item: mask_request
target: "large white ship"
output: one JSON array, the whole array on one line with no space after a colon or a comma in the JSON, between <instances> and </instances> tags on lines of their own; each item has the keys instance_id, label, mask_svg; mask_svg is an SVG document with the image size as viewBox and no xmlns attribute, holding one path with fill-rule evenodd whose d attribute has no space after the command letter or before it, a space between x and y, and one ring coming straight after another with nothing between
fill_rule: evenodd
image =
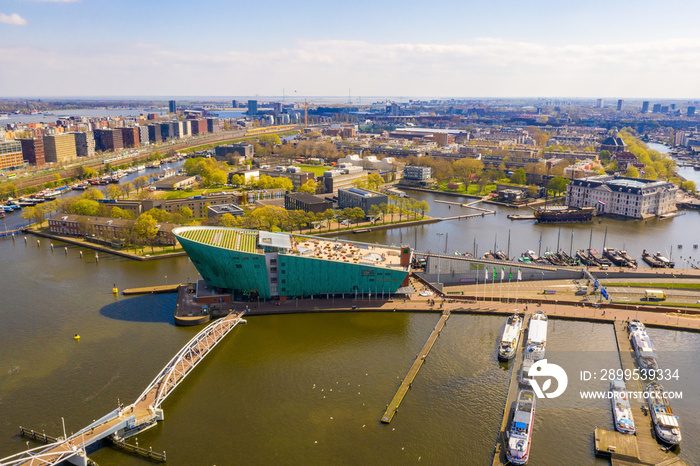
<instances>
[{"instance_id":1,"label":"large white ship","mask_svg":"<svg viewBox=\"0 0 700 466\"><path fill-rule=\"evenodd\" d=\"M508 317L501 340L499 344L499 359L510 360L515 356L521 332L523 320L516 310L514 314Z\"/></svg>"},{"instance_id":2,"label":"large white ship","mask_svg":"<svg viewBox=\"0 0 700 466\"><path fill-rule=\"evenodd\" d=\"M628 327L630 340L640 369L651 371L659 369L656 357L655 350L647 333L644 324L635 319L631 321Z\"/></svg>"},{"instance_id":3,"label":"large white ship","mask_svg":"<svg viewBox=\"0 0 700 466\"><path fill-rule=\"evenodd\" d=\"M530 320L528 328L528 337L526 351L526 357L536 360L544 359L545 355L545 348L546 344L548 319L546 315L543 311L538 310L532 317Z\"/></svg>"},{"instance_id":4,"label":"large white ship","mask_svg":"<svg viewBox=\"0 0 700 466\"><path fill-rule=\"evenodd\" d=\"M506 456L510 464L523 465L528 462L532 438L532 434L535 410L535 397L533 392L528 390L523 390L518 393L518 398L514 412L510 430L508 433L508 447L506 452Z\"/></svg>"},{"instance_id":5,"label":"large white ship","mask_svg":"<svg viewBox=\"0 0 700 466\"><path fill-rule=\"evenodd\" d=\"M615 379L611 381L610 388L612 409L614 418L615 428L620 432L624 434L634 434L636 430L633 418L627 390L624 381L620 379Z\"/></svg>"},{"instance_id":6,"label":"large white ship","mask_svg":"<svg viewBox=\"0 0 700 466\"><path fill-rule=\"evenodd\" d=\"M678 419L674 414L671 408L664 388L659 383L654 381L648 384L645 389L645 395L654 426L655 433L658 439L667 444L672 445L680 444L682 439Z\"/></svg>"}]
</instances>

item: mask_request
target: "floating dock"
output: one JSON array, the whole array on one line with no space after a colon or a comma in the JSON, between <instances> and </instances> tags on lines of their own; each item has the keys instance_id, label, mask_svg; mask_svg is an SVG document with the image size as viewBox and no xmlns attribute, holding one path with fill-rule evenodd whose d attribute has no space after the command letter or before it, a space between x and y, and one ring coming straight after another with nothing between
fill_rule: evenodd
<instances>
[{"instance_id":1,"label":"floating dock","mask_svg":"<svg viewBox=\"0 0 700 466\"><path fill-rule=\"evenodd\" d=\"M636 435L627 435L612 431L596 428L594 434L596 455L609 457L613 466L621 466L629 464L656 465L687 465L672 451L665 451L655 437L651 417L642 411L643 400L633 397L629 398L632 414L637 430ZM624 371L632 371L636 369L634 353L629 338L625 321L615 321L614 325L621 366ZM642 382L638 380L628 380L626 383L628 391L639 391L643 390Z\"/></svg>"},{"instance_id":2,"label":"floating dock","mask_svg":"<svg viewBox=\"0 0 700 466\"><path fill-rule=\"evenodd\" d=\"M508 431L509 421L512 417L513 405L516 402L519 390L518 374L522 365L524 357L523 348L526 340L525 335L525 330L528 327L531 315L525 314L521 334L516 352L516 356L511 360L512 368L507 397L504 408L503 416L496 444L493 462L493 466L499 466L506 465L508 462L505 455L507 442L506 432Z\"/></svg>"},{"instance_id":3,"label":"floating dock","mask_svg":"<svg viewBox=\"0 0 700 466\"><path fill-rule=\"evenodd\" d=\"M179 283L175 283L177 284L136 288L127 289L123 290L123 295L151 294L168 293L172 293L176 292L181 284Z\"/></svg>"},{"instance_id":4,"label":"floating dock","mask_svg":"<svg viewBox=\"0 0 700 466\"><path fill-rule=\"evenodd\" d=\"M396 393L388 406L381 419L381 423L390 423L397 411L401 403L407 392L411 387L413 382L439 335L445 325L447 320L450 316L449 311L444 311L425 344L417 356L413 364L404 378Z\"/></svg>"}]
</instances>

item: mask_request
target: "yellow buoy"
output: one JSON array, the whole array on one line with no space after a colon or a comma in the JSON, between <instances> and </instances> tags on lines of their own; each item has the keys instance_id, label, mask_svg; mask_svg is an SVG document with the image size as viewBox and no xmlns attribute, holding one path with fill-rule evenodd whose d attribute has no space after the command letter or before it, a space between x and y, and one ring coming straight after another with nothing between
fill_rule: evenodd
<instances>
[{"instance_id":1,"label":"yellow buoy","mask_svg":"<svg viewBox=\"0 0 700 466\"><path fill-rule=\"evenodd\" d=\"M118 288L116 287L115 286L112 290L113 294L116 294L114 295L118 294Z\"/></svg>"},{"instance_id":2,"label":"yellow buoy","mask_svg":"<svg viewBox=\"0 0 700 466\"><path fill-rule=\"evenodd\" d=\"M78 341L81 338L80 335L76 334L74 337L74 340Z\"/></svg>"}]
</instances>

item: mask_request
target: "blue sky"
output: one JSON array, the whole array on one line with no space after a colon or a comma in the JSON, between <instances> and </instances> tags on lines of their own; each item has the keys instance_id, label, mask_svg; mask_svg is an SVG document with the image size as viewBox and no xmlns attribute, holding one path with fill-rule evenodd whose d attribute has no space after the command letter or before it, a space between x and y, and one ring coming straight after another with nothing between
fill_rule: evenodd
<instances>
[{"instance_id":1,"label":"blue sky","mask_svg":"<svg viewBox=\"0 0 700 466\"><path fill-rule=\"evenodd\" d=\"M78 1L0 0L0 96L183 95L280 95L283 89L289 95L346 95L350 88L354 96L541 96L698 98L700 93L700 34L697 26L700 2L678 1L531 1L357 1L353 2L285 1L250 2L155 0L84 0Z\"/></svg>"}]
</instances>

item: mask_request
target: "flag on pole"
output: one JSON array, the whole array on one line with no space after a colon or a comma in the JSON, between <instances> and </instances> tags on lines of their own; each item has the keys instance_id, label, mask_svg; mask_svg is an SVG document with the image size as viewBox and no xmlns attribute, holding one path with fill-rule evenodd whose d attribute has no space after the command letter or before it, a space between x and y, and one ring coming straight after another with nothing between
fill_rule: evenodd
<instances>
[{"instance_id":1,"label":"flag on pole","mask_svg":"<svg viewBox=\"0 0 700 466\"><path fill-rule=\"evenodd\" d=\"M484 282L485 280L485 283L488 279L488 267L487 267L484 268L485 274Z\"/></svg>"},{"instance_id":2,"label":"flag on pole","mask_svg":"<svg viewBox=\"0 0 700 466\"><path fill-rule=\"evenodd\" d=\"M497 269L494 265L493 274L493 280L496 280L497 278Z\"/></svg>"},{"instance_id":3,"label":"flag on pole","mask_svg":"<svg viewBox=\"0 0 700 466\"><path fill-rule=\"evenodd\" d=\"M520 267L518 270L517 280L520 281L522 280L522 275Z\"/></svg>"},{"instance_id":4,"label":"flag on pole","mask_svg":"<svg viewBox=\"0 0 700 466\"><path fill-rule=\"evenodd\" d=\"M512 281L513 279L512 269L509 269L509 281Z\"/></svg>"},{"instance_id":5,"label":"flag on pole","mask_svg":"<svg viewBox=\"0 0 700 466\"><path fill-rule=\"evenodd\" d=\"M505 271L504 266L502 266L501 271L501 280L502 282L505 276Z\"/></svg>"}]
</instances>

